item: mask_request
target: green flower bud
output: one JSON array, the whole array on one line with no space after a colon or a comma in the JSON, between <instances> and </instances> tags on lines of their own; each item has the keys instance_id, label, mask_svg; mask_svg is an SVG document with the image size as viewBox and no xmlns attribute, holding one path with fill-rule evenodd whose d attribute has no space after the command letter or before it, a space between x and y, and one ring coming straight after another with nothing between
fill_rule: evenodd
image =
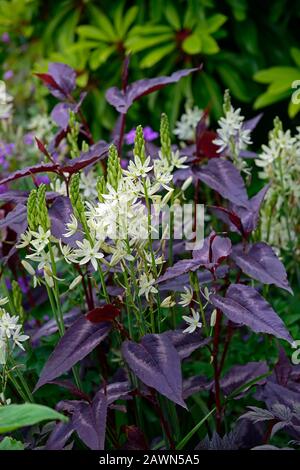
<instances>
[{"instance_id":1,"label":"green flower bud","mask_svg":"<svg viewBox=\"0 0 300 470\"><path fill-rule=\"evenodd\" d=\"M37 192L37 207L38 223L45 231L49 229L50 227L50 220L48 215L48 211L46 203L46 188L45 184L41 184L38 189Z\"/></svg>"},{"instance_id":2,"label":"green flower bud","mask_svg":"<svg viewBox=\"0 0 300 470\"><path fill-rule=\"evenodd\" d=\"M85 221L85 217L84 204L81 197L80 192L80 176L78 172L77 174L73 175L71 179L70 188L70 197L71 203L73 207L75 215L81 222Z\"/></svg>"},{"instance_id":3,"label":"green flower bud","mask_svg":"<svg viewBox=\"0 0 300 470\"><path fill-rule=\"evenodd\" d=\"M231 100L230 93L228 89L226 89L224 95L224 99L223 108L224 114L225 114L230 111L231 107Z\"/></svg>"},{"instance_id":4,"label":"green flower bud","mask_svg":"<svg viewBox=\"0 0 300 470\"><path fill-rule=\"evenodd\" d=\"M30 193L27 202L27 215L28 225L31 230L36 230L38 226L38 221L37 200L37 190L33 189Z\"/></svg>"},{"instance_id":5,"label":"green flower bud","mask_svg":"<svg viewBox=\"0 0 300 470\"><path fill-rule=\"evenodd\" d=\"M14 279L12 282L12 298L14 306L16 312L19 316L23 324L24 318L24 310L22 304L22 292L18 282Z\"/></svg>"},{"instance_id":6,"label":"green flower bud","mask_svg":"<svg viewBox=\"0 0 300 470\"><path fill-rule=\"evenodd\" d=\"M136 133L134 143L134 155L137 155L141 160L143 164L146 158L145 147L145 142L143 133L143 129L141 125L138 125L136 129Z\"/></svg>"},{"instance_id":7,"label":"green flower bud","mask_svg":"<svg viewBox=\"0 0 300 470\"><path fill-rule=\"evenodd\" d=\"M122 172L120 164L120 160L118 155L117 148L112 144L109 148L109 152L107 166L107 183L109 183L116 191L118 187L118 184L121 178Z\"/></svg>"},{"instance_id":8,"label":"green flower bud","mask_svg":"<svg viewBox=\"0 0 300 470\"><path fill-rule=\"evenodd\" d=\"M67 135L67 139L70 146L70 154L72 158L79 157L80 153L78 145L79 127L79 123L76 120L76 116L74 112L70 110L69 126L69 130Z\"/></svg>"},{"instance_id":9,"label":"green flower bud","mask_svg":"<svg viewBox=\"0 0 300 470\"><path fill-rule=\"evenodd\" d=\"M167 115L163 113L161 116L160 129L160 130L161 152L164 159L165 157L169 163L171 160L171 142L169 125L169 121Z\"/></svg>"},{"instance_id":10,"label":"green flower bud","mask_svg":"<svg viewBox=\"0 0 300 470\"><path fill-rule=\"evenodd\" d=\"M97 183L96 185L99 202L104 202L103 194L106 194L106 184L104 176L99 176L97 179Z\"/></svg>"}]
</instances>

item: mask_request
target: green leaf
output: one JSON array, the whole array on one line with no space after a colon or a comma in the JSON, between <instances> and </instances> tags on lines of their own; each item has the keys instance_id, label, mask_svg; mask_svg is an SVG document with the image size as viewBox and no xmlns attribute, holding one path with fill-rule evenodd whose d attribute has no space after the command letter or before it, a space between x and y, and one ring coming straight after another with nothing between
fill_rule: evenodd
<instances>
[{"instance_id":1,"label":"green leaf","mask_svg":"<svg viewBox=\"0 0 300 470\"><path fill-rule=\"evenodd\" d=\"M268 93L269 92L266 92L258 96L253 105L254 109L259 109L263 107L267 106L282 100L286 98L291 94L287 92L285 93L281 93L277 95Z\"/></svg>"},{"instance_id":2,"label":"green leaf","mask_svg":"<svg viewBox=\"0 0 300 470\"><path fill-rule=\"evenodd\" d=\"M90 60L89 63L92 70L95 70L106 61L115 50L115 45L112 46L103 48L99 48L93 51L90 56Z\"/></svg>"},{"instance_id":3,"label":"green leaf","mask_svg":"<svg viewBox=\"0 0 300 470\"><path fill-rule=\"evenodd\" d=\"M235 26L235 35L237 43L240 43L243 48L252 55L256 55L259 51L258 40L257 29L257 25L251 19L247 19L242 22L237 22Z\"/></svg>"},{"instance_id":4,"label":"green leaf","mask_svg":"<svg viewBox=\"0 0 300 470\"><path fill-rule=\"evenodd\" d=\"M100 9L92 5L91 4L88 8L90 13L91 13L91 18L102 31L106 34L108 39L111 41L115 41L117 37L116 31L115 31L113 26L109 18L102 13Z\"/></svg>"},{"instance_id":5,"label":"green leaf","mask_svg":"<svg viewBox=\"0 0 300 470\"><path fill-rule=\"evenodd\" d=\"M126 13L124 18L123 21L121 32L122 37L124 37L131 26L135 20L138 12L138 7L136 6L134 6L130 8L129 9Z\"/></svg>"},{"instance_id":6,"label":"green leaf","mask_svg":"<svg viewBox=\"0 0 300 470\"><path fill-rule=\"evenodd\" d=\"M105 42L109 42L109 37L105 32L94 26L88 25L82 25L77 27L77 32L81 37L90 39L94 39Z\"/></svg>"},{"instance_id":7,"label":"green leaf","mask_svg":"<svg viewBox=\"0 0 300 470\"><path fill-rule=\"evenodd\" d=\"M9 432L22 427L29 426L33 425L42 421L49 420L58 420L66 422L68 421L68 418L60 413L46 406L35 404L29 403L25 403L25 404L4 406L0 407L0 433L4 433Z\"/></svg>"},{"instance_id":8,"label":"green leaf","mask_svg":"<svg viewBox=\"0 0 300 470\"><path fill-rule=\"evenodd\" d=\"M239 73L232 67L227 64L218 65L217 69L226 87L228 87L233 95L238 99L244 102L248 102L251 100L251 96L245 83L245 82Z\"/></svg>"},{"instance_id":9,"label":"green leaf","mask_svg":"<svg viewBox=\"0 0 300 470\"><path fill-rule=\"evenodd\" d=\"M197 32L194 32L185 39L182 44L182 48L186 53L191 55L200 53L202 49L202 40L200 36Z\"/></svg>"},{"instance_id":10,"label":"green leaf","mask_svg":"<svg viewBox=\"0 0 300 470\"><path fill-rule=\"evenodd\" d=\"M177 31L181 29L181 23L180 18L176 9L172 3L168 3L168 4L165 9L165 14L166 18L172 27Z\"/></svg>"},{"instance_id":11,"label":"green leaf","mask_svg":"<svg viewBox=\"0 0 300 470\"><path fill-rule=\"evenodd\" d=\"M204 54L208 54L208 55L212 54L216 54L220 50L218 45L216 41L212 36L208 35L204 34L206 35L202 35L202 50Z\"/></svg>"},{"instance_id":12,"label":"green leaf","mask_svg":"<svg viewBox=\"0 0 300 470\"><path fill-rule=\"evenodd\" d=\"M296 65L300 67L300 49L295 47L294 47L292 48L291 48L290 52L293 59L296 64Z\"/></svg>"},{"instance_id":13,"label":"green leaf","mask_svg":"<svg viewBox=\"0 0 300 470\"><path fill-rule=\"evenodd\" d=\"M269 86L267 90L268 93L271 94L279 94L289 90L291 90L292 82L289 77L286 77L286 79L278 81L272 82Z\"/></svg>"},{"instance_id":14,"label":"green leaf","mask_svg":"<svg viewBox=\"0 0 300 470\"><path fill-rule=\"evenodd\" d=\"M206 415L205 415L203 419L198 423L196 425L177 445L176 448L176 450L182 450L189 441L193 436L202 426L206 421L216 410L216 408L214 408Z\"/></svg>"},{"instance_id":15,"label":"green leaf","mask_svg":"<svg viewBox=\"0 0 300 470\"><path fill-rule=\"evenodd\" d=\"M227 20L227 18L225 15L219 14L215 14L206 20L207 32L212 33L216 32Z\"/></svg>"},{"instance_id":16,"label":"green leaf","mask_svg":"<svg viewBox=\"0 0 300 470\"><path fill-rule=\"evenodd\" d=\"M132 28L130 32L130 37L143 36L149 35L152 36L158 34L173 34L172 27L171 29L169 25L166 25L144 24L146 25L140 26L142 25L137 25Z\"/></svg>"},{"instance_id":17,"label":"green leaf","mask_svg":"<svg viewBox=\"0 0 300 470\"><path fill-rule=\"evenodd\" d=\"M126 50L129 52L136 53L153 46L169 41L173 38L173 34L163 34L165 35L160 35L152 37L130 37L125 43Z\"/></svg>"},{"instance_id":18,"label":"green leaf","mask_svg":"<svg viewBox=\"0 0 300 470\"><path fill-rule=\"evenodd\" d=\"M294 67L284 66L277 66L262 70L258 72L253 76L254 80L258 82L267 84L273 82L283 80L288 76L291 81L295 80L300 79L300 70Z\"/></svg>"},{"instance_id":19,"label":"green leaf","mask_svg":"<svg viewBox=\"0 0 300 470\"><path fill-rule=\"evenodd\" d=\"M294 103L291 101L290 100L288 107L288 114L291 119L293 119L297 114L300 110L300 102L298 103Z\"/></svg>"},{"instance_id":20,"label":"green leaf","mask_svg":"<svg viewBox=\"0 0 300 470\"><path fill-rule=\"evenodd\" d=\"M167 55L175 49L175 44L168 44L170 45L163 46L155 49L150 52L144 57L140 63L140 67L142 68L146 68L151 67L161 60L161 59Z\"/></svg>"},{"instance_id":21,"label":"green leaf","mask_svg":"<svg viewBox=\"0 0 300 470\"><path fill-rule=\"evenodd\" d=\"M24 450L24 444L20 441L18 441L10 437L6 436L0 443L0 451L5 450L11 451L18 450Z\"/></svg>"}]
</instances>

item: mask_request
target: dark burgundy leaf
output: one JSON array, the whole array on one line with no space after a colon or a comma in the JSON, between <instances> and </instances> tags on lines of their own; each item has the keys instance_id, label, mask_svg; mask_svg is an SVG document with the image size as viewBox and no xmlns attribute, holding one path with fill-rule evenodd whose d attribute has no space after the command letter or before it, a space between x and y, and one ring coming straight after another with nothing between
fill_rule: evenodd
<instances>
[{"instance_id":1,"label":"dark burgundy leaf","mask_svg":"<svg viewBox=\"0 0 300 470\"><path fill-rule=\"evenodd\" d=\"M86 317L90 322L95 323L100 323L105 321L112 322L120 313L120 309L115 306L111 304L106 304L106 305L99 307L97 307L87 313Z\"/></svg>"},{"instance_id":2,"label":"dark burgundy leaf","mask_svg":"<svg viewBox=\"0 0 300 470\"><path fill-rule=\"evenodd\" d=\"M221 154L217 152L219 148L214 142L214 141L217 137L217 133L213 131L209 131L207 130L205 131L204 131L201 137L198 142L197 152L197 156L198 158L202 156L208 158L219 158Z\"/></svg>"},{"instance_id":3,"label":"dark burgundy leaf","mask_svg":"<svg viewBox=\"0 0 300 470\"><path fill-rule=\"evenodd\" d=\"M270 246L264 242L260 242L251 246L249 250L245 253L241 245L236 246L232 253L232 257L237 265L239 266L244 273L265 284L274 284L292 293L292 290L289 285L286 271L282 263L278 258Z\"/></svg>"},{"instance_id":4,"label":"dark burgundy leaf","mask_svg":"<svg viewBox=\"0 0 300 470\"><path fill-rule=\"evenodd\" d=\"M229 161L222 158L212 158L207 165L200 168L197 172L198 179L206 184L211 188L233 203L243 206L248 207L248 198L243 179L234 165Z\"/></svg>"},{"instance_id":5,"label":"dark burgundy leaf","mask_svg":"<svg viewBox=\"0 0 300 470\"><path fill-rule=\"evenodd\" d=\"M192 353L194 351L205 346L211 342L211 338L204 338L200 336L199 332L195 332L190 334L183 333L183 330L170 330L161 334L166 336L170 339L177 351L181 360L189 357Z\"/></svg>"},{"instance_id":6,"label":"dark burgundy leaf","mask_svg":"<svg viewBox=\"0 0 300 470\"><path fill-rule=\"evenodd\" d=\"M88 355L99 343L105 339L109 332L111 327L110 323L106 323L94 324L87 320L85 316L82 316L72 324L63 337L59 341L56 347L46 363L41 373L37 385L36 383L35 391L45 384L55 379L71 369L71 367Z\"/></svg>"},{"instance_id":7,"label":"dark burgundy leaf","mask_svg":"<svg viewBox=\"0 0 300 470\"><path fill-rule=\"evenodd\" d=\"M68 161L67 163L60 168L60 171L72 174L77 172L82 169L90 165L91 165L97 161L102 160L106 155L108 151L109 145L104 141L99 141L90 147L89 151L82 152L80 156Z\"/></svg>"},{"instance_id":8,"label":"dark burgundy leaf","mask_svg":"<svg viewBox=\"0 0 300 470\"><path fill-rule=\"evenodd\" d=\"M36 137L35 138L36 142L39 150L47 157L49 157L49 153L46 148L42 141Z\"/></svg>"},{"instance_id":9,"label":"dark burgundy leaf","mask_svg":"<svg viewBox=\"0 0 300 470\"><path fill-rule=\"evenodd\" d=\"M27 220L27 210L25 205L21 203L18 203L12 211L8 212L8 213L5 218L1 219L0 220L0 229L2 229L8 227L15 231L18 234L24 233L26 231L28 223Z\"/></svg>"},{"instance_id":10,"label":"dark burgundy leaf","mask_svg":"<svg viewBox=\"0 0 300 470\"><path fill-rule=\"evenodd\" d=\"M293 368L289 359L285 352L285 351L280 345L279 352L279 358L274 368L274 372L278 383L280 385L286 386L287 384Z\"/></svg>"},{"instance_id":11,"label":"dark burgundy leaf","mask_svg":"<svg viewBox=\"0 0 300 470\"><path fill-rule=\"evenodd\" d=\"M265 360L260 362L250 362L244 365L237 365L232 367L220 381L220 385L223 393L227 396L245 384L251 381L260 376L268 373L269 369ZM266 382L266 378L257 380L256 384L261 384ZM245 389L243 393L247 390Z\"/></svg>"},{"instance_id":12,"label":"dark burgundy leaf","mask_svg":"<svg viewBox=\"0 0 300 470\"><path fill-rule=\"evenodd\" d=\"M220 309L232 322L250 327L254 332L261 333L266 333L285 340L292 344L293 340L281 319L266 300L252 287L240 284L231 284L226 293L226 298L215 294L210 297L211 302L215 307Z\"/></svg>"},{"instance_id":13,"label":"dark burgundy leaf","mask_svg":"<svg viewBox=\"0 0 300 470\"><path fill-rule=\"evenodd\" d=\"M74 431L74 429L72 421L67 422L69 423L65 423L61 422L57 423L56 424L47 441L45 448L45 450L62 450L64 447L66 443Z\"/></svg>"},{"instance_id":14,"label":"dark burgundy leaf","mask_svg":"<svg viewBox=\"0 0 300 470\"><path fill-rule=\"evenodd\" d=\"M100 390L95 396L91 404L82 402L76 407L73 415L72 422L73 426L81 440L92 450L103 450L104 448L106 426L107 410L107 399L103 392Z\"/></svg>"},{"instance_id":15,"label":"dark burgundy leaf","mask_svg":"<svg viewBox=\"0 0 300 470\"><path fill-rule=\"evenodd\" d=\"M43 81L43 82L47 87L47 88L53 92L55 89L55 93L56 93L54 96L64 99L65 96L63 91L60 87L59 85L50 74L46 73L35 73L35 74L39 79Z\"/></svg>"},{"instance_id":16,"label":"dark burgundy leaf","mask_svg":"<svg viewBox=\"0 0 300 470\"><path fill-rule=\"evenodd\" d=\"M109 88L106 93L106 100L119 112L125 115L133 102L143 96L151 93L166 86L166 85L178 82L182 78L189 75L191 73L201 70L202 66L194 68L182 70L175 72L170 76L163 76L155 78L145 79L139 80L128 85L125 91L121 90L116 87Z\"/></svg>"},{"instance_id":17,"label":"dark burgundy leaf","mask_svg":"<svg viewBox=\"0 0 300 470\"><path fill-rule=\"evenodd\" d=\"M174 402L185 408L187 408L182 398L182 382L180 358L170 339L166 335L154 334L148 334L144 336L139 344L129 341L125 341L122 346L122 353L129 366L141 381L154 389Z\"/></svg>"},{"instance_id":18,"label":"dark burgundy leaf","mask_svg":"<svg viewBox=\"0 0 300 470\"><path fill-rule=\"evenodd\" d=\"M58 164L50 163L42 163L30 167L26 167L20 170L11 173L11 174L0 181L0 185L10 182L23 177L38 173L49 172L55 172L57 173L59 169L59 165Z\"/></svg>"},{"instance_id":19,"label":"dark burgundy leaf","mask_svg":"<svg viewBox=\"0 0 300 470\"><path fill-rule=\"evenodd\" d=\"M136 450L145 450L149 449L149 448L146 442L146 439L143 433L140 429L133 425L129 425L131 426L125 426L125 433L127 437L127 440L124 445L123 448L125 450L135 451Z\"/></svg>"}]
</instances>

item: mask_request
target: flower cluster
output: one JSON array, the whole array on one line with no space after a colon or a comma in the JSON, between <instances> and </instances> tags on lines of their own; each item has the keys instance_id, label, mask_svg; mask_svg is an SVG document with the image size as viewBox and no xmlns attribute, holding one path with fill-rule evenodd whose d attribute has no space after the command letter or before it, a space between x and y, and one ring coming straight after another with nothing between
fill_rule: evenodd
<instances>
[{"instance_id":1,"label":"flower cluster","mask_svg":"<svg viewBox=\"0 0 300 470\"><path fill-rule=\"evenodd\" d=\"M13 100L12 96L6 91L6 85L4 81L0 81L0 120L10 118L12 114L13 104L12 105Z\"/></svg>"},{"instance_id":2,"label":"flower cluster","mask_svg":"<svg viewBox=\"0 0 300 470\"><path fill-rule=\"evenodd\" d=\"M0 364L4 364L6 363L8 352L17 346L24 351L24 348L22 343L27 340L29 336L22 333L23 328L19 318L17 315L10 315L4 308L0 307ZM8 302L8 298L0 299L0 305L4 305Z\"/></svg>"},{"instance_id":3,"label":"flower cluster","mask_svg":"<svg viewBox=\"0 0 300 470\"><path fill-rule=\"evenodd\" d=\"M186 141L195 141L195 137L196 129L198 123L203 115L203 111L196 106L192 108L188 105L186 105L185 112L176 123L175 129L174 129L173 133L177 136L179 140Z\"/></svg>"},{"instance_id":4,"label":"flower cluster","mask_svg":"<svg viewBox=\"0 0 300 470\"><path fill-rule=\"evenodd\" d=\"M262 170L259 173L260 178L272 181L272 184L266 196L265 203L262 209L261 226L263 239L269 242L276 248L280 250L290 251L299 256L298 230L299 218L300 196L299 182L300 162L300 128L297 128L297 132L293 137L290 130L284 131L281 123L279 119L275 119L274 124L274 129L270 132L268 145L263 145L262 150L255 162L257 166Z\"/></svg>"}]
</instances>

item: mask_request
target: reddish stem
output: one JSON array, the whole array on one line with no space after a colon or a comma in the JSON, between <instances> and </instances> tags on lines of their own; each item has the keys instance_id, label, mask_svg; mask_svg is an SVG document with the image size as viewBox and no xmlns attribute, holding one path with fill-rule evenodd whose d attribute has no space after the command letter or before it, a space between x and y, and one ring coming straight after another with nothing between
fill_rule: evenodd
<instances>
[{"instance_id":1,"label":"reddish stem","mask_svg":"<svg viewBox=\"0 0 300 470\"><path fill-rule=\"evenodd\" d=\"M222 409L220 395L220 371L218 365L218 355L219 347L220 331L222 315L220 310L217 309L216 321L214 330L213 347L213 357L214 379L215 392L216 414L216 424L217 432L220 433L221 429L221 419Z\"/></svg>"}]
</instances>

